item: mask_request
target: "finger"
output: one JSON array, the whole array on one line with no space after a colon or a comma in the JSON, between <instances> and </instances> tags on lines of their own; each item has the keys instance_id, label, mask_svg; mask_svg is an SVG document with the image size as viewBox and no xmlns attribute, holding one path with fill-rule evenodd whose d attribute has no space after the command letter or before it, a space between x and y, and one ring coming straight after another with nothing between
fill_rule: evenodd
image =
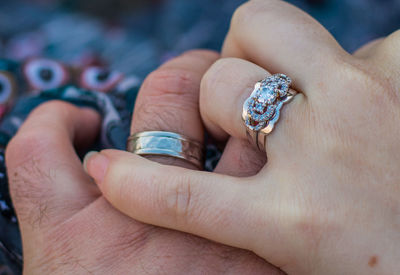
<instances>
[{"instance_id":1,"label":"finger","mask_svg":"<svg viewBox=\"0 0 400 275\"><path fill-rule=\"evenodd\" d=\"M267 76L268 72L258 66L247 61L235 58L226 58L218 61L211 67L204 77L201 84L200 101L200 111L205 125L208 131L218 140L227 140L228 136L232 136L243 140L247 140L246 129L241 116L244 101L251 93L257 81ZM282 150L284 148L290 149L295 133L302 133L298 128L303 127L307 110L306 98L301 94L297 94L292 101L283 107L279 121L274 130L268 137L268 157L270 158L277 152L276 149ZM297 135L296 138L302 138Z\"/></svg>"},{"instance_id":2,"label":"finger","mask_svg":"<svg viewBox=\"0 0 400 275\"><path fill-rule=\"evenodd\" d=\"M249 60L274 73L283 73L288 75L294 80L295 88L300 90L306 94L319 89L312 89L329 74L330 64L340 64L349 57L327 30L311 17L299 9L284 1L272 0L254 0L246 3L237 9L232 19L231 27L223 47L222 57L237 57Z\"/></svg>"},{"instance_id":3,"label":"finger","mask_svg":"<svg viewBox=\"0 0 400 275\"><path fill-rule=\"evenodd\" d=\"M227 143L225 147L224 151L214 171L214 172L232 176L241 177L247 177L256 175L264 166L267 162L267 158L265 154L257 149L247 140L243 140L236 138L230 138Z\"/></svg>"},{"instance_id":4,"label":"finger","mask_svg":"<svg viewBox=\"0 0 400 275\"><path fill-rule=\"evenodd\" d=\"M82 168L81 162L75 151L74 145L79 147L87 145L93 141L97 135L100 124L100 116L93 110L79 108L64 102L50 102L42 105L33 111L16 135L7 146L6 157L11 194L21 224L35 227L45 224L53 224L76 212L90 202L98 192L97 186L91 184L91 179L86 175Z\"/></svg>"},{"instance_id":5,"label":"finger","mask_svg":"<svg viewBox=\"0 0 400 275\"><path fill-rule=\"evenodd\" d=\"M367 58L373 55L380 44L383 40L383 38L379 38L372 41L359 48L358 50L354 52L353 56L357 57L358 58Z\"/></svg>"},{"instance_id":6,"label":"finger","mask_svg":"<svg viewBox=\"0 0 400 275\"><path fill-rule=\"evenodd\" d=\"M205 125L212 136L218 140L227 140L229 136L232 136L244 139L246 134L241 124L241 111L244 101L250 94L254 88L254 84L268 75L267 71L260 67L244 60L233 58L226 58L218 61L209 69L202 79L200 97L200 112Z\"/></svg>"},{"instance_id":7,"label":"finger","mask_svg":"<svg viewBox=\"0 0 400 275\"><path fill-rule=\"evenodd\" d=\"M211 51L201 50L194 50L186 53L166 63L147 77L143 84L137 99L134 113L132 121L131 133L135 133L152 130L173 132L184 135L195 141L204 143L204 129L199 112L199 98L200 82L202 77L206 71L219 57L217 53ZM193 165L185 161L168 157L158 157L148 157L163 163L198 169Z\"/></svg>"},{"instance_id":8,"label":"finger","mask_svg":"<svg viewBox=\"0 0 400 275\"><path fill-rule=\"evenodd\" d=\"M146 79L137 99L136 104L138 108L133 117L131 132L136 133L142 131L160 129L181 133L196 140L203 140L203 126L199 114L198 103L200 80L205 72L218 57L216 53L208 51L191 51L165 64ZM263 160L266 157L258 152L254 153L254 148L247 146L242 146L241 142L237 142L232 145L227 147L224 154L228 157L223 157L216 171L220 173L228 173L232 175L247 175L254 174L259 170L259 166L255 170L247 166L242 166L249 155L253 159L247 163L253 163L258 161L252 157L256 154ZM187 167L187 163L170 158L153 157L152 159L164 163ZM184 78L179 76L183 72L186 76L188 72L193 72L192 83L182 83ZM163 102L163 106L158 106L157 102L154 102L154 98L162 98L168 96ZM172 78L164 76L169 73L174 74ZM152 109L159 114L155 118ZM191 118L187 124L181 121ZM192 110L181 107L193 106ZM178 92L174 91L171 87L177 87ZM182 101L178 107L176 100ZM184 92L185 98L181 97ZM176 114L172 118L171 114Z\"/></svg>"},{"instance_id":9,"label":"finger","mask_svg":"<svg viewBox=\"0 0 400 275\"><path fill-rule=\"evenodd\" d=\"M252 195L251 180L247 180L248 184L243 184L238 178L212 173L195 171L178 167L165 166L123 151L107 150L98 154L90 156L85 162L88 172L96 181L103 194L112 205L127 215L142 222L187 232L226 244L250 250L249 244L253 243L251 231L252 224L256 221L250 215L252 200L257 200L259 193ZM98 167L104 167L102 174L100 176Z\"/></svg>"}]
</instances>

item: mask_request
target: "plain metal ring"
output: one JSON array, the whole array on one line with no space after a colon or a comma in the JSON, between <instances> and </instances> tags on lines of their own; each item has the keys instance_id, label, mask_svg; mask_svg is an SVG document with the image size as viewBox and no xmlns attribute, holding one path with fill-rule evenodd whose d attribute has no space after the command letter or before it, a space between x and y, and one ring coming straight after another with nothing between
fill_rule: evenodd
<instances>
[{"instance_id":1,"label":"plain metal ring","mask_svg":"<svg viewBox=\"0 0 400 275\"><path fill-rule=\"evenodd\" d=\"M144 156L148 155L167 156L185 160L191 163L200 169L203 167L204 157L204 147L201 143L192 140L186 136L172 132L160 131L144 131L132 135L128 138L127 145L127 151L135 154Z\"/></svg>"}]
</instances>

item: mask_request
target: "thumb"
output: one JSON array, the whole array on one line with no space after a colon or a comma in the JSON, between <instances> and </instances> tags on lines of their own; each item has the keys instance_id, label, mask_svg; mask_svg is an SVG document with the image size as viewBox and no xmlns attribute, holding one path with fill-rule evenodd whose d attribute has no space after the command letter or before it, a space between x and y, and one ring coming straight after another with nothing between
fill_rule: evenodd
<instances>
[{"instance_id":1,"label":"thumb","mask_svg":"<svg viewBox=\"0 0 400 275\"><path fill-rule=\"evenodd\" d=\"M88 154L84 162L85 168L89 175L93 177L107 200L120 211L137 220L147 223L190 233L225 244L251 250L252 237L248 230L249 224L254 223L250 214L251 209L247 194L253 189L250 184L243 184L242 179L219 174L196 171L173 166L166 166L146 159L128 152L112 150L106 150L99 153Z\"/></svg>"}]
</instances>

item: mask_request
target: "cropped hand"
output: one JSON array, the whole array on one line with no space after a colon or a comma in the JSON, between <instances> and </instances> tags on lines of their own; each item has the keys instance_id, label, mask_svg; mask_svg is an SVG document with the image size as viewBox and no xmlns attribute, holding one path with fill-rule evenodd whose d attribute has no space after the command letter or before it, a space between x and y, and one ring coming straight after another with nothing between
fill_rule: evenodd
<instances>
[{"instance_id":1,"label":"cropped hand","mask_svg":"<svg viewBox=\"0 0 400 275\"><path fill-rule=\"evenodd\" d=\"M38 107L29 117L7 148L6 156L11 194L17 213L23 241L24 263L24 274L278 274L282 272L251 252L215 243L192 235L141 223L123 214L110 205L84 170L75 150L82 150L92 143L98 133L100 122L100 116L93 110L78 108L64 102L49 102ZM198 97L201 77L219 55L211 52L198 51L188 53L163 65L146 79L137 100L131 131L141 131L149 129L160 129L183 132L197 139L203 138L204 134L199 112ZM229 163L230 171L243 174L256 173L255 169L239 172L235 163ZM190 167L185 163L177 162L173 159L153 159L158 161L174 165ZM244 155L252 154L251 147ZM228 171L222 167L221 172Z\"/></svg>"}]
</instances>

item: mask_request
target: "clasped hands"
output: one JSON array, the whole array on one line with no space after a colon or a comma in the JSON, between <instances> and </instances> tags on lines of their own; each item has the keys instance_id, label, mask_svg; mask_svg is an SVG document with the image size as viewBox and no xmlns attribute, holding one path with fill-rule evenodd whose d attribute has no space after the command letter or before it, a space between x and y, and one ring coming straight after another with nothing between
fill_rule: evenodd
<instances>
[{"instance_id":1,"label":"clasped hands","mask_svg":"<svg viewBox=\"0 0 400 275\"><path fill-rule=\"evenodd\" d=\"M326 29L300 10L282 1L252 0L240 7L234 15L221 55L208 51L190 51L166 63L149 75L143 84L135 106L131 132L154 130L178 132L202 143L205 130L225 148L214 173L199 171L186 161L163 157L144 158L124 151L107 150L87 156L83 166L75 151L85 149L94 139L100 127L100 116L92 110L78 108L66 103L54 102L43 104L32 113L7 148L6 157L11 193L18 217L23 241L25 274L248 274L394 274L399 270L400 246L400 97L400 33L396 32L389 36L366 45L353 54L344 51ZM267 156L249 143L241 116L241 108L256 82L272 73L286 73L293 78L293 88L299 93L282 112L279 124L267 139Z\"/></svg>"}]
</instances>

